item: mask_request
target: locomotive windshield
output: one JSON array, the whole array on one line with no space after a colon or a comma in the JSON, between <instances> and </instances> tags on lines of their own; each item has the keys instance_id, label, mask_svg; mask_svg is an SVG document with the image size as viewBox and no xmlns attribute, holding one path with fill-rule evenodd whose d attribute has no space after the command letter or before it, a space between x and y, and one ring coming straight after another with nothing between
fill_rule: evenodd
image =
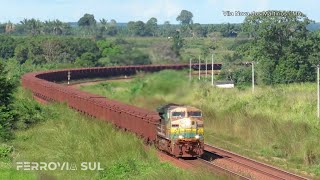
<instances>
[{"instance_id":1,"label":"locomotive windshield","mask_svg":"<svg viewBox=\"0 0 320 180\"><path fill-rule=\"evenodd\" d=\"M185 117L185 112L172 112L172 117Z\"/></svg>"},{"instance_id":2,"label":"locomotive windshield","mask_svg":"<svg viewBox=\"0 0 320 180\"><path fill-rule=\"evenodd\" d=\"M192 111L188 112L188 117L201 117L202 115L201 111Z\"/></svg>"}]
</instances>

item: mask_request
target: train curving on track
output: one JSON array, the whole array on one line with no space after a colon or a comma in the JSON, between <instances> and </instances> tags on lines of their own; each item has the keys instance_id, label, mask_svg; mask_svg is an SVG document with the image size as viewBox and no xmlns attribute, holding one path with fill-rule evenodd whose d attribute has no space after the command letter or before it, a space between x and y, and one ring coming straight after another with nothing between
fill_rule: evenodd
<instances>
[{"instance_id":1,"label":"train curving on track","mask_svg":"<svg viewBox=\"0 0 320 180\"><path fill-rule=\"evenodd\" d=\"M97 95L85 92L58 83L65 82L70 74L72 80L88 79L93 78L105 78L117 76L128 76L133 75L140 71L149 72L155 72L168 69L179 70L189 68L189 64L176 64L174 65L154 65L132 66L110 67L86 68L47 71L43 72L28 73L22 76L22 86L31 91L36 100L46 102L65 102L71 108L90 116L113 123L116 127L133 132L147 143L156 143L157 139L157 128L159 128L159 122L161 122L161 118L158 113L146 110L142 108L126 104ZM227 153L227 151L223 152L222 149L218 149L206 144L201 144L203 150L209 157L214 156L218 156L222 157L225 155L229 160L231 156L238 161L237 163L260 172L272 179L307 179L261 163L242 157L242 160L239 155ZM249 179L240 174L212 164L210 159L205 161L208 166L228 173L240 179ZM173 151L167 151L175 156L180 157L190 156L185 150L181 155L181 151ZM222 65L220 64L215 64L213 70L220 70ZM211 65L207 67L203 63L200 68L201 70L206 68L211 69ZM189 163L201 163L202 157L197 160ZM199 68L198 64L192 64L193 69L199 69Z\"/></svg>"},{"instance_id":2,"label":"train curving on track","mask_svg":"<svg viewBox=\"0 0 320 180\"><path fill-rule=\"evenodd\" d=\"M35 98L41 101L49 101L66 102L68 106L82 113L104 120L108 121L114 124L118 127L133 132L143 139L148 143L153 143L161 149L177 157L199 157L203 152L204 146L202 133L199 129L203 129L201 117L190 116L165 119L161 118L158 113L148 111L144 109L105 98L101 96L88 93L73 89L55 82L67 81L68 75L73 80L88 78L103 78L122 75L129 76L134 74L139 71L150 72L154 72L166 69L182 70L189 67L189 64L179 64L177 65L157 65L135 66L110 67L92 68L72 69L32 73L28 73L22 77L22 85L26 88L31 90ZM178 134L167 132L169 124L172 130L177 128L171 127L171 122L178 126L181 121L190 121L190 127L183 128L193 132L179 132ZM187 114L194 113L189 107L176 107L177 111L184 109ZM213 69L221 69L221 64L215 64ZM191 65L196 69L200 65ZM187 136L189 137L182 137L182 135Z\"/></svg>"}]
</instances>

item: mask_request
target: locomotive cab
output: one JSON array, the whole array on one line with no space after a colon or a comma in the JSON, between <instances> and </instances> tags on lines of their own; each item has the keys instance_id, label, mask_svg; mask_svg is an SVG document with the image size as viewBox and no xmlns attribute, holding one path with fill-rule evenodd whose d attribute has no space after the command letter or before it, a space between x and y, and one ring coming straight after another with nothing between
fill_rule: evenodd
<instances>
[{"instance_id":1,"label":"locomotive cab","mask_svg":"<svg viewBox=\"0 0 320 180\"><path fill-rule=\"evenodd\" d=\"M194 107L174 104L168 104L157 109L161 118L161 122L158 128L157 144L160 149L165 151L178 157L196 157L200 156L203 152L204 142L203 121L202 114L201 110Z\"/></svg>"}]
</instances>

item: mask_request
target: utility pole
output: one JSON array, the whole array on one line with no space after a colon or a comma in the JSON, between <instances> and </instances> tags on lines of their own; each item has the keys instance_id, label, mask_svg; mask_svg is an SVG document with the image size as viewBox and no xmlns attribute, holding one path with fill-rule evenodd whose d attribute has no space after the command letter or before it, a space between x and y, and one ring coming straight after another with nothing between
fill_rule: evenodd
<instances>
[{"instance_id":1,"label":"utility pole","mask_svg":"<svg viewBox=\"0 0 320 180\"><path fill-rule=\"evenodd\" d=\"M320 78L319 75L320 77L319 73L320 75L320 66L318 63L317 68L317 98L318 96L317 101L317 116L319 119L320 115L320 86L319 82Z\"/></svg>"},{"instance_id":2,"label":"utility pole","mask_svg":"<svg viewBox=\"0 0 320 180\"><path fill-rule=\"evenodd\" d=\"M255 76L254 71L254 64L253 60L251 64L252 66L252 93L254 93L255 85L254 86L255 81L254 74Z\"/></svg>"},{"instance_id":3,"label":"utility pole","mask_svg":"<svg viewBox=\"0 0 320 180\"><path fill-rule=\"evenodd\" d=\"M192 63L192 58L190 58L189 69L189 79L191 82L192 74L192 67L191 69Z\"/></svg>"},{"instance_id":4,"label":"utility pole","mask_svg":"<svg viewBox=\"0 0 320 180\"><path fill-rule=\"evenodd\" d=\"M200 67L201 69L200 65L201 67L200 62L200 54L199 57L199 69L198 73L199 71L199 75L198 79L200 80Z\"/></svg>"},{"instance_id":5,"label":"utility pole","mask_svg":"<svg viewBox=\"0 0 320 180\"><path fill-rule=\"evenodd\" d=\"M67 75L68 79L68 86L70 83L71 73L72 72L68 71L68 77Z\"/></svg>"},{"instance_id":6,"label":"utility pole","mask_svg":"<svg viewBox=\"0 0 320 180\"><path fill-rule=\"evenodd\" d=\"M214 66L213 57L213 53L212 56L212 63L211 74L212 78L211 76L211 82L212 86L214 86L213 79L214 73L213 69L214 71Z\"/></svg>"}]
</instances>

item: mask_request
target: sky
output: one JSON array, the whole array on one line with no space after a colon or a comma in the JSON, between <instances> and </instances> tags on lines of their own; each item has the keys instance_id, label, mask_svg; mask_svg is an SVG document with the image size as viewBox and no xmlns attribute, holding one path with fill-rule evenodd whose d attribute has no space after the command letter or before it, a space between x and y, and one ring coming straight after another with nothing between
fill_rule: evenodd
<instances>
[{"instance_id":1,"label":"sky","mask_svg":"<svg viewBox=\"0 0 320 180\"><path fill-rule=\"evenodd\" d=\"M236 0L112 0L26 0L0 0L0 22L4 23L9 21L17 23L26 18L33 18L41 20L51 20L58 19L65 22L77 22L85 13L94 14L96 21L104 18L108 20L114 19L118 22L124 22L141 20L145 22L152 17L157 18L160 25L165 21L169 21L173 24L177 24L176 18L183 8L193 13L193 21L196 23L206 24L227 23L240 23L244 20L245 16L224 16L223 11L236 12L234 11L245 12L272 10L283 10L300 11L304 13L311 19L320 22L320 4L319 0Z\"/></svg>"}]
</instances>

